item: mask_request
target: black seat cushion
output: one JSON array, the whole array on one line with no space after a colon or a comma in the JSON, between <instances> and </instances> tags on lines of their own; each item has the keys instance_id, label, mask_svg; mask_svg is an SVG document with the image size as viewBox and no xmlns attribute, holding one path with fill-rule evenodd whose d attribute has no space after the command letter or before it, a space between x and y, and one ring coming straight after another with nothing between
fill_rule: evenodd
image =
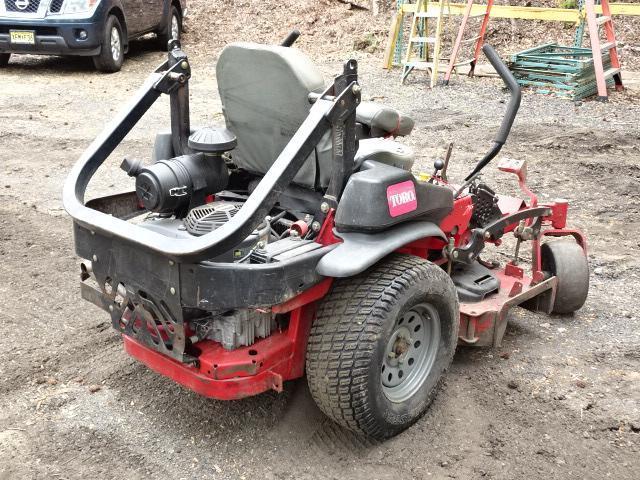
<instances>
[{"instance_id":1,"label":"black seat cushion","mask_svg":"<svg viewBox=\"0 0 640 480\"><path fill-rule=\"evenodd\" d=\"M393 108L373 102L363 102L357 107L356 114L356 121L370 127L370 136L375 137L398 136L406 136L410 134L413 128L415 123L412 118Z\"/></svg>"},{"instance_id":2,"label":"black seat cushion","mask_svg":"<svg viewBox=\"0 0 640 480\"><path fill-rule=\"evenodd\" d=\"M381 138L364 139L359 141L359 146L354 160L355 166L354 171L359 170L364 162L368 160L372 160L380 163L399 168L410 172L414 163L414 154L411 148L391 139Z\"/></svg>"}]
</instances>

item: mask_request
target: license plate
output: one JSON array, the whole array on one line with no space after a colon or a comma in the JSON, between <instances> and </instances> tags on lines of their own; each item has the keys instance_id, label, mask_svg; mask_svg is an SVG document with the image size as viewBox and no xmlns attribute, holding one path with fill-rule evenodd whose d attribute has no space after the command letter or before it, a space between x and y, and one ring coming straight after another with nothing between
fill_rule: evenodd
<instances>
[{"instance_id":1,"label":"license plate","mask_svg":"<svg viewBox=\"0 0 640 480\"><path fill-rule=\"evenodd\" d=\"M13 44L28 44L32 45L35 44L35 31L15 31L11 30L10 33L10 42Z\"/></svg>"}]
</instances>

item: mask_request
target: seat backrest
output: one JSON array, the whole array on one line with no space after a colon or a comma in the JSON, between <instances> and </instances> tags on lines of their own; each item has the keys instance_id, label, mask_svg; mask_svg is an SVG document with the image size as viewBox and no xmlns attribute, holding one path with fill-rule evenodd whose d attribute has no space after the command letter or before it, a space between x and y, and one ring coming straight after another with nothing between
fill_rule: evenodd
<instances>
[{"instance_id":1,"label":"seat backrest","mask_svg":"<svg viewBox=\"0 0 640 480\"><path fill-rule=\"evenodd\" d=\"M234 163L240 167L258 174L266 173L308 115L310 108L308 97L310 92L322 93L325 85L321 74L309 58L297 49L251 43L233 43L224 48L217 63L217 81L227 127L237 136L238 146L232 153ZM330 135L326 135L295 177L294 182L310 188L327 183L320 175L318 164L325 163L332 153Z\"/></svg>"}]
</instances>

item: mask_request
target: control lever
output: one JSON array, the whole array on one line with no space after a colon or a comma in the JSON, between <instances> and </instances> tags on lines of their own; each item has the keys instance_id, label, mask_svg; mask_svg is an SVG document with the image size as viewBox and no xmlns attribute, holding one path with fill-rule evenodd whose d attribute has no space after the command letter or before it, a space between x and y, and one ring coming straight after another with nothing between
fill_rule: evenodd
<instances>
[{"instance_id":1,"label":"control lever","mask_svg":"<svg viewBox=\"0 0 640 480\"><path fill-rule=\"evenodd\" d=\"M485 45L482 49L485 55L512 94L499 130L493 145L489 151L478 163L472 172L465 178L465 182L455 195L456 198L472 183L482 170L491 160L497 156L506 141L519 108L521 100L521 90L517 81L509 69L502 61L494 49L489 45Z\"/></svg>"},{"instance_id":2,"label":"control lever","mask_svg":"<svg viewBox=\"0 0 640 480\"><path fill-rule=\"evenodd\" d=\"M287 47L291 47L299 37L301 34L299 30L295 29L294 28L287 36L281 44L280 46Z\"/></svg>"},{"instance_id":3,"label":"control lever","mask_svg":"<svg viewBox=\"0 0 640 480\"><path fill-rule=\"evenodd\" d=\"M437 176L439 171L443 170L445 163L442 159L436 159L434 162L434 172L432 176L432 177L436 177Z\"/></svg>"}]
</instances>

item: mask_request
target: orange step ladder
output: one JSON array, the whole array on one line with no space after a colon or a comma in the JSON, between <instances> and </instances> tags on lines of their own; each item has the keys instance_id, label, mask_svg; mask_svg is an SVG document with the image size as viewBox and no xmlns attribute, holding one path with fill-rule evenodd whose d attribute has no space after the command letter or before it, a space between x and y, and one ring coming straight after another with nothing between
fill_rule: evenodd
<instances>
[{"instance_id":1,"label":"orange step ladder","mask_svg":"<svg viewBox=\"0 0 640 480\"><path fill-rule=\"evenodd\" d=\"M601 0L602 15L598 17L596 16L594 0L585 0L586 19L588 28L593 58L598 94L598 100L604 101L608 101L607 80L613 76L617 92L623 90L623 86L621 74L621 68L617 48L617 44L608 0ZM611 68L605 71L603 66L602 55L608 49L611 61ZM606 39L606 43L600 43L600 26L604 27Z\"/></svg>"},{"instance_id":2,"label":"orange step ladder","mask_svg":"<svg viewBox=\"0 0 640 480\"><path fill-rule=\"evenodd\" d=\"M485 12L472 15L472 9L474 5L474 0L468 0L450 58L449 64L444 79L444 84L448 85L453 70L460 66L469 65L470 69L468 75L473 76L475 67L483 45L491 10L494 0L487 0ZM479 35L464 40L467 23L470 18L482 18ZM457 62L460 49L463 44L475 43L473 58Z\"/></svg>"}]
</instances>

